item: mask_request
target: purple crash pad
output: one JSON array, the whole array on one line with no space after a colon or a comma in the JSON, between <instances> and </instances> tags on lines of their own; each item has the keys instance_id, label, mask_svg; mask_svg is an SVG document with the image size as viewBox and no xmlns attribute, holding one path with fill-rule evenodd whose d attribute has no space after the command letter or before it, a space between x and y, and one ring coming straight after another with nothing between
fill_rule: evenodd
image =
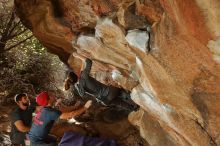
<instances>
[{"instance_id":1,"label":"purple crash pad","mask_svg":"<svg viewBox=\"0 0 220 146\"><path fill-rule=\"evenodd\" d=\"M114 140L110 140L102 138L94 137L84 136L77 133L71 132L65 132L64 136L63 136L59 145L60 146L116 146L116 142Z\"/></svg>"}]
</instances>

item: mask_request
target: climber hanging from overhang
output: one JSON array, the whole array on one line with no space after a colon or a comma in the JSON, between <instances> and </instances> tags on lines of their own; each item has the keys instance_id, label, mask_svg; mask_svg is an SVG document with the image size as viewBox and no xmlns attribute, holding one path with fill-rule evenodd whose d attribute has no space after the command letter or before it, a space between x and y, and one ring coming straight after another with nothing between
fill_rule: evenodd
<instances>
[{"instance_id":1,"label":"climber hanging from overhang","mask_svg":"<svg viewBox=\"0 0 220 146\"><path fill-rule=\"evenodd\" d=\"M105 105L112 106L120 106L132 111L136 110L140 107L139 106L133 102L130 96L130 92L125 90L125 89L112 86L108 86L98 81L94 78L89 75L92 66L92 62L90 59L81 57L80 59L84 60L84 64L83 68L84 68L79 76L79 79L78 76L73 72L69 72L65 81L65 90L69 89L71 84L74 85L73 90L77 92L78 95L82 97L86 95L87 94L89 94L95 97L100 102Z\"/></svg>"}]
</instances>

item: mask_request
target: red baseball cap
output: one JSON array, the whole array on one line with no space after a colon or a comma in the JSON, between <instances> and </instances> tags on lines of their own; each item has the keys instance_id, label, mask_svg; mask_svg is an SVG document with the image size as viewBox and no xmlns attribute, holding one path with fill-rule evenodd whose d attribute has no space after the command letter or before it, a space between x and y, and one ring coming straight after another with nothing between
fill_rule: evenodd
<instances>
[{"instance_id":1,"label":"red baseball cap","mask_svg":"<svg viewBox=\"0 0 220 146\"><path fill-rule=\"evenodd\" d=\"M36 101L38 105L42 106L46 106L48 103L49 97L48 93L44 91L45 92L41 92L36 98Z\"/></svg>"}]
</instances>

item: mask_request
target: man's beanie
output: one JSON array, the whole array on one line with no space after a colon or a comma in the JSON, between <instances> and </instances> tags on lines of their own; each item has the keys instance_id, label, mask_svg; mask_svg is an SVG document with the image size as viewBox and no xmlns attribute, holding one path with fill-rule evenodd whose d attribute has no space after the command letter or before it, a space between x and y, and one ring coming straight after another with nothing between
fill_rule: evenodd
<instances>
[{"instance_id":1,"label":"man's beanie","mask_svg":"<svg viewBox=\"0 0 220 146\"><path fill-rule=\"evenodd\" d=\"M48 104L49 96L47 92L42 92L36 97L36 101L38 105L42 106L46 106Z\"/></svg>"}]
</instances>

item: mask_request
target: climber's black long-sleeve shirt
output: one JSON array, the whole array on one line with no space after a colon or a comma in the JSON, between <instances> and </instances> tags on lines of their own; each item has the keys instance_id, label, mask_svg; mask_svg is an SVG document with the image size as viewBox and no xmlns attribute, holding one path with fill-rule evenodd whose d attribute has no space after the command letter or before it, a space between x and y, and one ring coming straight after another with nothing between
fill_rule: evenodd
<instances>
[{"instance_id":1,"label":"climber's black long-sleeve shirt","mask_svg":"<svg viewBox=\"0 0 220 146\"><path fill-rule=\"evenodd\" d=\"M84 96L86 92L93 95L107 105L109 105L113 102L119 102L116 104L122 104L130 109L136 109L137 106L135 104L130 98L130 92L126 92L123 88L120 88L112 86L108 86L98 81L94 78L90 76L89 75L92 66L92 62L90 59L86 59L86 66L84 70L81 73L78 83L77 82L74 86L75 89L77 89L78 93L80 96Z\"/></svg>"},{"instance_id":2,"label":"climber's black long-sleeve shirt","mask_svg":"<svg viewBox=\"0 0 220 146\"><path fill-rule=\"evenodd\" d=\"M88 93L93 95L97 98L100 98L107 97L109 93L109 90L110 86L108 86L100 82L93 78L94 77L89 76L89 74L91 70L92 65L92 61L90 59L86 59L86 66L85 68L81 73L78 83L77 82L78 89L77 89L80 96L84 96L86 91Z\"/></svg>"},{"instance_id":3,"label":"climber's black long-sleeve shirt","mask_svg":"<svg viewBox=\"0 0 220 146\"><path fill-rule=\"evenodd\" d=\"M91 70L92 65L92 61L90 59L86 59L86 65L85 69L81 72L79 80L77 84L76 84L78 92L80 96L84 96L86 91L88 93L93 95L97 98L103 101L107 104L108 103L113 99L119 96L122 90L123 89L112 86L108 86L98 81L94 78L90 76L89 75L89 74Z\"/></svg>"}]
</instances>

